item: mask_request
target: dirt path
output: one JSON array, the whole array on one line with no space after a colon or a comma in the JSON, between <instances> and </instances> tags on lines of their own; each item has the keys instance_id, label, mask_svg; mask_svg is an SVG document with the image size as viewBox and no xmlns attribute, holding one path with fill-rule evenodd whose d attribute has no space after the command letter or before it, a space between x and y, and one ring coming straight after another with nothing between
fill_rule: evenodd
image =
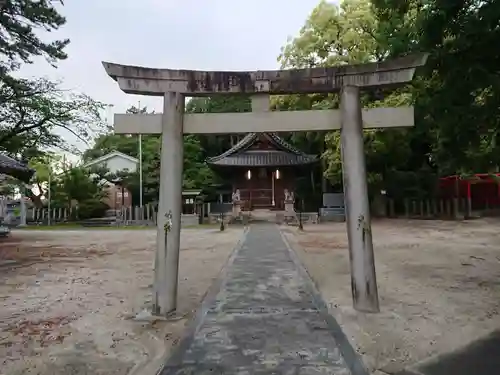
<instances>
[{"instance_id":1,"label":"dirt path","mask_svg":"<svg viewBox=\"0 0 500 375\"><path fill-rule=\"evenodd\" d=\"M233 228L222 232L211 229L183 229L180 268L179 310L185 317L174 322L141 323L129 319L136 313L150 306L153 259L156 235L154 231L104 231L100 230L72 231L26 231L13 233L12 237L0 243L0 342L1 374L15 375L22 374L50 375L69 374L126 374L161 354L164 350L177 342L189 317L218 273L242 234L242 230Z\"/></svg>"},{"instance_id":2,"label":"dirt path","mask_svg":"<svg viewBox=\"0 0 500 375\"><path fill-rule=\"evenodd\" d=\"M496 220L478 220L463 222L419 221L386 220L373 223L373 230L377 274L382 313L378 314L363 314L355 312L352 307L347 239L344 223L309 225L303 233L285 228L286 236L295 247L299 256L318 286L331 311L371 370L379 369L392 372L429 356L455 349L500 327L500 222Z\"/></svg>"}]
</instances>

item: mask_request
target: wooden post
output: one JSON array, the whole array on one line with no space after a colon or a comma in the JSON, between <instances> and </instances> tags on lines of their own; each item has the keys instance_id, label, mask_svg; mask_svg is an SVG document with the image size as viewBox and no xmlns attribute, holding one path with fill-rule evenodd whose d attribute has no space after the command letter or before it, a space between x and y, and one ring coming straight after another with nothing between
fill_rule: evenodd
<instances>
[{"instance_id":1,"label":"wooden post","mask_svg":"<svg viewBox=\"0 0 500 375\"><path fill-rule=\"evenodd\" d=\"M472 210L471 191L471 181L467 181L467 195L465 201L464 218L466 219L470 219L472 215Z\"/></svg>"},{"instance_id":2,"label":"wooden post","mask_svg":"<svg viewBox=\"0 0 500 375\"><path fill-rule=\"evenodd\" d=\"M410 204L408 199L406 197L404 200L404 206L405 214L406 218L409 218L410 216Z\"/></svg>"},{"instance_id":3,"label":"wooden post","mask_svg":"<svg viewBox=\"0 0 500 375\"><path fill-rule=\"evenodd\" d=\"M433 216L432 213L431 209L431 205L430 200L426 200L426 216L429 218Z\"/></svg>"},{"instance_id":4,"label":"wooden post","mask_svg":"<svg viewBox=\"0 0 500 375\"><path fill-rule=\"evenodd\" d=\"M453 198L453 218L454 220L458 220L459 216L459 199L457 198Z\"/></svg>"},{"instance_id":5,"label":"wooden post","mask_svg":"<svg viewBox=\"0 0 500 375\"><path fill-rule=\"evenodd\" d=\"M472 204L471 197L467 197L466 200L465 205L465 217L466 219L470 219L472 216Z\"/></svg>"},{"instance_id":6,"label":"wooden post","mask_svg":"<svg viewBox=\"0 0 500 375\"><path fill-rule=\"evenodd\" d=\"M396 217L395 210L395 203L393 198L389 199L389 216L393 218Z\"/></svg>"}]
</instances>

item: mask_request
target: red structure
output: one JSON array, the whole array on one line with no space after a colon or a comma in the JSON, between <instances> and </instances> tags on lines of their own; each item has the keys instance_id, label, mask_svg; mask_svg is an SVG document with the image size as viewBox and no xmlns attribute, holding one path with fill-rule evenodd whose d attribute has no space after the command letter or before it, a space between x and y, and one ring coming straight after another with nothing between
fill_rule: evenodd
<instances>
[{"instance_id":1,"label":"red structure","mask_svg":"<svg viewBox=\"0 0 500 375\"><path fill-rule=\"evenodd\" d=\"M500 206L500 173L492 174L485 174L476 174L471 177L463 178L458 175L449 176L441 178L439 189L441 198L448 199L454 198L465 199L469 199L471 203L472 209L480 209L491 208Z\"/></svg>"}]
</instances>

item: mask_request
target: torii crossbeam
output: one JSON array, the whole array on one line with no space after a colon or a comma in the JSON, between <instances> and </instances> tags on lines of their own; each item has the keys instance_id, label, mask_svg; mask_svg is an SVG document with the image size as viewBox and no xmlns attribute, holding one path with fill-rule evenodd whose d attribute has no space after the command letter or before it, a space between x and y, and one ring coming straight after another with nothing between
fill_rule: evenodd
<instances>
[{"instance_id":1,"label":"torii crossbeam","mask_svg":"<svg viewBox=\"0 0 500 375\"><path fill-rule=\"evenodd\" d=\"M374 259L362 132L363 128L379 128L413 126L413 107L361 109L360 90L381 87L404 85L411 81L417 68L423 66L427 59L427 54L417 54L378 63L307 69L237 72L156 69L102 62L108 75L118 82L120 89L127 93L165 97L163 114L147 115L125 115L119 114L115 116L115 132L120 133L143 133L162 134L161 162L154 292L154 309L156 314L165 315L176 309L181 218L181 201L184 133L243 133L247 132L333 130L340 129L341 135L344 186L354 309L367 312L379 312L379 304ZM184 114L184 97L223 95L229 94L248 94L252 96L252 113L208 114ZM273 112L269 111L270 95L313 93L341 92L340 110ZM169 215L172 225L166 225Z\"/></svg>"}]
</instances>

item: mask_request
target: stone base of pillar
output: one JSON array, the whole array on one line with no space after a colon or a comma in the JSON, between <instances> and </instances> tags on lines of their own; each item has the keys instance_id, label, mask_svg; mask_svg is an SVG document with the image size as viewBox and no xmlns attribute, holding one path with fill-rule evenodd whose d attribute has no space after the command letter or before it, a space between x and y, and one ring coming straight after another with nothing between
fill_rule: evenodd
<instances>
[{"instance_id":1,"label":"stone base of pillar","mask_svg":"<svg viewBox=\"0 0 500 375\"><path fill-rule=\"evenodd\" d=\"M233 201L232 214L233 218L236 218L240 216L241 212L241 206L242 202L240 201L235 201L234 203Z\"/></svg>"},{"instance_id":2,"label":"stone base of pillar","mask_svg":"<svg viewBox=\"0 0 500 375\"><path fill-rule=\"evenodd\" d=\"M294 203L295 202L290 200L286 200L284 201L285 213L288 214L294 214L295 212Z\"/></svg>"}]
</instances>

